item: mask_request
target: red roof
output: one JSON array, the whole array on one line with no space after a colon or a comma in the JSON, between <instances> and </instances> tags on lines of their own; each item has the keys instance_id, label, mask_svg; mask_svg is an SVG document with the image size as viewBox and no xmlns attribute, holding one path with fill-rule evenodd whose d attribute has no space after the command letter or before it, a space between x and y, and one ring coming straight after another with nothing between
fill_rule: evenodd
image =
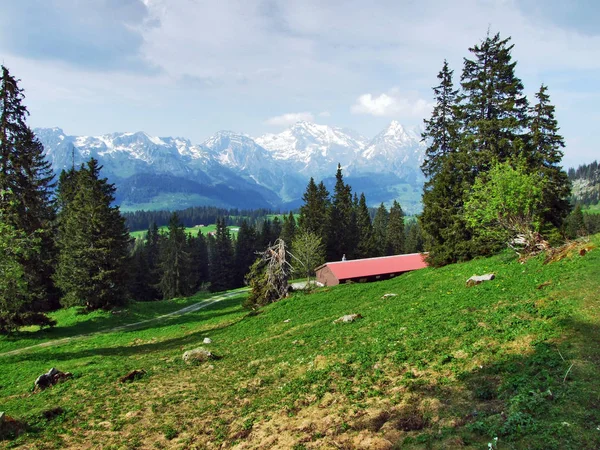
<instances>
[{"instance_id":1,"label":"red roof","mask_svg":"<svg viewBox=\"0 0 600 450\"><path fill-rule=\"evenodd\" d=\"M329 262L323 265L329 267L338 280L350 279L380 275L385 274L400 273L420 269L427 267L427 263L425 262L426 254L414 253L415 254L396 255L392 256L372 258L342 261L336 262Z\"/></svg>"}]
</instances>

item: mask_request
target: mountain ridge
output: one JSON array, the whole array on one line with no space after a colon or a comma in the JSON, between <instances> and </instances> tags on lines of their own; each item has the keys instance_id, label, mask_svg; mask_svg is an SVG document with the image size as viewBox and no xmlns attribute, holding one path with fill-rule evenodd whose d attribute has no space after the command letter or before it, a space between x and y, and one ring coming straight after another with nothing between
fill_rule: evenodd
<instances>
[{"instance_id":1,"label":"mountain ridge","mask_svg":"<svg viewBox=\"0 0 600 450\"><path fill-rule=\"evenodd\" d=\"M307 122L299 122L278 134L268 134L255 138L244 134L226 130L219 131L200 144L194 144L184 137L157 137L142 131L113 133L97 136L69 136L60 128L38 128L34 131L46 149L46 157L56 173L94 157L104 166L103 174L118 188L135 189L119 193L118 203L132 210L136 204L151 205L152 199L161 189L156 183L160 177L177 177L186 180L184 192L178 192L179 196L211 193L203 201L230 207L246 206L250 195L255 207L288 207L299 202L310 177L318 181L332 179L339 163L343 167L346 181L358 192L364 191L370 204L388 203L397 198L408 212L418 212L423 179L419 169L425 148L416 131L404 128L400 123L394 121L380 133L370 140L350 130ZM218 188L239 190L239 202L229 194L226 200L219 198ZM359 179L360 190L352 183ZM169 203L163 196L162 207ZM140 196L140 190L147 193L147 197ZM168 178L170 187L174 188L172 179ZM135 183L126 181L135 176Z\"/></svg>"}]
</instances>

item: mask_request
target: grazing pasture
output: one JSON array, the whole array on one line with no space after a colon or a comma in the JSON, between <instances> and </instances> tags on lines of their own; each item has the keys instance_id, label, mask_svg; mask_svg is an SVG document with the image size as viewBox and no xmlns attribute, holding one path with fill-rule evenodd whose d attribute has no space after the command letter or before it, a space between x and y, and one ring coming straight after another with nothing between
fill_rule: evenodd
<instances>
[{"instance_id":1,"label":"grazing pasture","mask_svg":"<svg viewBox=\"0 0 600 450\"><path fill-rule=\"evenodd\" d=\"M510 253L437 269L423 269L384 282L326 287L311 293L299 292L254 314L242 308L243 292L187 314L170 316L127 329L107 330L125 324L153 318L208 299L200 296L172 301L133 304L118 314L104 312L82 315L73 309L53 314L59 325L51 330L23 330L15 336L0 338L0 409L19 423L19 436L4 436L0 448L295 448L487 448L582 449L600 448L600 400L597 383L600 370L600 249L600 234L545 265L544 254L521 263ZM73 374L73 378L40 392L31 392L35 378L53 367ZM189 365L181 359L184 352L199 347L209 350L216 358ZM465 283L469 277L493 272L496 279L468 288ZM361 315L352 322L334 321L351 313ZM27 348L33 344L59 342L55 346ZM141 371L124 383L119 380L136 370ZM19 348L22 353L5 355Z\"/></svg>"}]
</instances>

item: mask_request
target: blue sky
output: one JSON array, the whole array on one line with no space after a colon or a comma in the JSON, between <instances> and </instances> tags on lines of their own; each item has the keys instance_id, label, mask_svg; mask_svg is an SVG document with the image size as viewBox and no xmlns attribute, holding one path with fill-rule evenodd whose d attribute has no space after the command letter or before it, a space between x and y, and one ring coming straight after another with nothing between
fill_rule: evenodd
<instances>
[{"instance_id":1,"label":"blue sky","mask_svg":"<svg viewBox=\"0 0 600 450\"><path fill-rule=\"evenodd\" d=\"M395 119L409 126L418 125L429 115L436 76L446 57L458 80L469 47L483 40L488 30L512 37L518 73L531 99L542 83L547 84L567 146L564 161L567 167L599 158L596 129L600 121L600 3L596 1L470 0L460 1L336 0L6 0L0 16L0 54L2 61L21 82L31 114L31 126L58 126L73 135L142 130L154 135L187 137L198 144L218 130L227 129L254 135L279 131L299 119L353 129L370 138Z\"/></svg>"}]
</instances>

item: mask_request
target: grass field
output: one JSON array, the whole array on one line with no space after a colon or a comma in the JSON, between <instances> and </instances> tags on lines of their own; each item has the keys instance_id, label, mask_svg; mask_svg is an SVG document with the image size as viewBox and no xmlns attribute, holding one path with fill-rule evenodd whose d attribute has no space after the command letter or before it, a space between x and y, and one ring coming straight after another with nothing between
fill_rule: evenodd
<instances>
[{"instance_id":1,"label":"grass field","mask_svg":"<svg viewBox=\"0 0 600 450\"><path fill-rule=\"evenodd\" d=\"M242 296L220 301L205 309L132 330L101 334L43 349L32 349L13 356L0 356L0 410L27 425L25 433L16 439L0 441L0 447L33 449L38 448L246 448L335 449L372 448L462 448L485 449L498 438L494 448L571 449L600 449L600 396L597 383L600 366L600 250L594 249L581 257L577 251L559 262L545 264L542 256L521 264L508 254L437 269L426 269L377 283L336 286L308 294L299 292L251 316L241 306ZM126 313L79 315L73 310L57 312L58 326L50 331L25 331L13 338L0 338L0 354L10 350L159 315L203 299L195 298L130 306ZM74 378L37 394L30 392L34 379L52 367L74 373ZM206 347L222 359L188 366L181 359L183 352L201 345L206 336L214 341ZM464 285L468 276L490 272L497 274L495 280L469 288ZM144 369L147 375L131 383L119 383L119 378L134 369ZM357 312L364 317L350 324L332 324L339 316ZM600 246L599 234L587 246ZM382 300L384 293L398 294Z\"/></svg>"}]
</instances>

